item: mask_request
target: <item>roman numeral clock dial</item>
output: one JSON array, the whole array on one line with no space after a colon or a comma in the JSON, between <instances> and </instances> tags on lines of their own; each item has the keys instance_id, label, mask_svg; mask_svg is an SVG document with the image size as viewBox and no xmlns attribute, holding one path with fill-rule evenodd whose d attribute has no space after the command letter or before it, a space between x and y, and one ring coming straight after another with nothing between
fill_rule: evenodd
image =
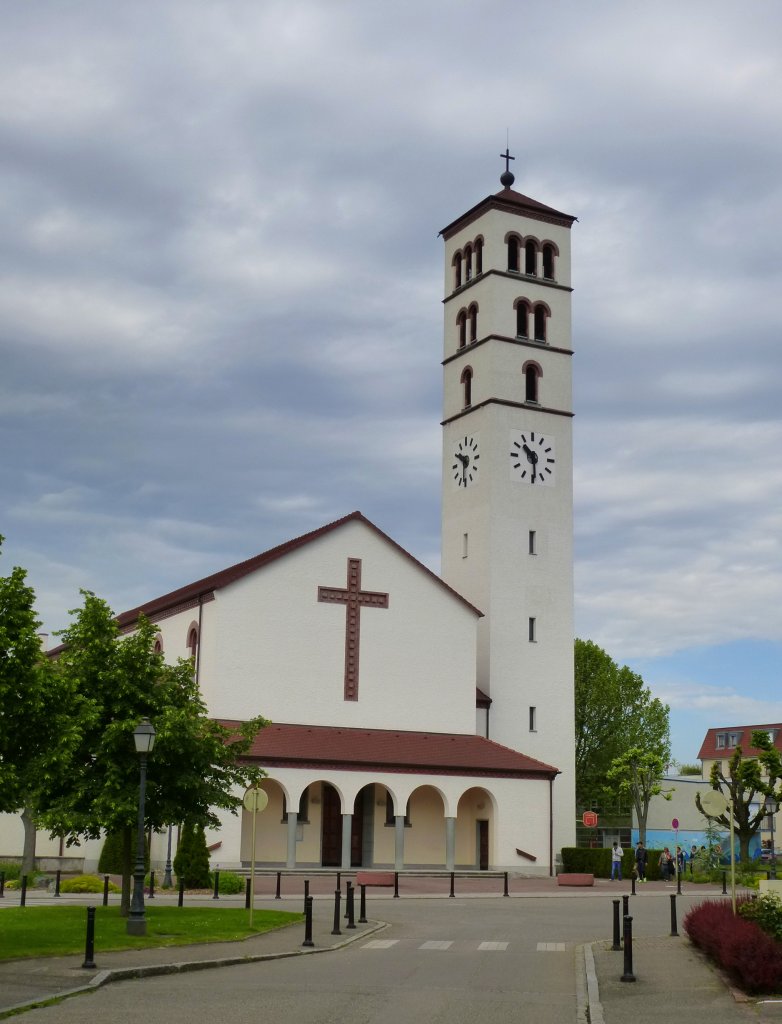
<instances>
[{"instance_id":1,"label":"roman numeral clock dial","mask_svg":"<svg viewBox=\"0 0 782 1024\"><path fill-rule=\"evenodd\" d=\"M554 441L535 431L512 431L510 437L510 475L512 480L533 485L553 486L555 482L555 448Z\"/></svg>"},{"instance_id":2,"label":"roman numeral clock dial","mask_svg":"<svg viewBox=\"0 0 782 1024\"><path fill-rule=\"evenodd\" d=\"M456 443L453 453L453 462L451 468L453 479L457 487L468 487L477 482L479 469L480 457L477 437L471 436L465 436Z\"/></svg>"}]
</instances>

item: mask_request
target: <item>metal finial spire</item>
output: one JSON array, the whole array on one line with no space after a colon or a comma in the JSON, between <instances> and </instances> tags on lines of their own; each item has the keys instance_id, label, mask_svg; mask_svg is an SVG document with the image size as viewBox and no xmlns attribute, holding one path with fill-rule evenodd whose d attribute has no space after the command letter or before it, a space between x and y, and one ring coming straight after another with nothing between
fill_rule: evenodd
<instances>
[{"instance_id":1,"label":"metal finial spire","mask_svg":"<svg viewBox=\"0 0 782 1024\"><path fill-rule=\"evenodd\" d=\"M506 163L506 168L500 179L502 185L506 188L510 188L515 181L515 177L509 168L509 161L516 159L509 154L509 149L506 145L506 152L500 155L501 159L504 159Z\"/></svg>"}]
</instances>

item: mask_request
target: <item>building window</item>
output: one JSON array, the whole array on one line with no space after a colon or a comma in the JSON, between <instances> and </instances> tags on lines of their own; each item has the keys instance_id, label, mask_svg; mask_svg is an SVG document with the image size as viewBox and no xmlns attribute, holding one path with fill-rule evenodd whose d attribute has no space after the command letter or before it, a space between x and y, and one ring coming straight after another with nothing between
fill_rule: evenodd
<instances>
[{"instance_id":1,"label":"building window","mask_svg":"<svg viewBox=\"0 0 782 1024\"><path fill-rule=\"evenodd\" d=\"M454 270L454 289L460 288L462 281L462 255L460 251L454 255L452 263Z\"/></svg>"},{"instance_id":2,"label":"building window","mask_svg":"<svg viewBox=\"0 0 782 1024\"><path fill-rule=\"evenodd\" d=\"M309 823L308 811L309 805L309 790L305 789L300 798L298 807L297 824ZM287 804L286 797L283 795L283 805L282 822L287 823L288 819Z\"/></svg>"},{"instance_id":3,"label":"building window","mask_svg":"<svg viewBox=\"0 0 782 1024\"><path fill-rule=\"evenodd\" d=\"M529 305L526 300L518 300L516 304L516 333L517 337L528 338L528 329Z\"/></svg>"},{"instance_id":4,"label":"building window","mask_svg":"<svg viewBox=\"0 0 782 1024\"><path fill-rule=\"evenodd\" d=\"M716 735L716 747L719 749L725 748L727 736L723 733L721 733Z\"/></svg>"},{"instance_id":5,"label":"building window","mask_svg":"<svg viewBox=\"0 0 782 1024\"><path fill-rule=\"evenodd\" d=\"M473 343L477 340L477 322L478 308L477 304L473 303L468 310L470 322L470 342Z\"/></svg>"},{"instance_id":6,"label":"building window","mask_svg":"<svg viewBox=\"0 0 782 1024\"><path fill-rule=\"evenodd\" d=\"M525 273L530 276L537 276L537 245L535 241L529 240L525 243Z\"/></svg>"},{"instance_id":7,"label":"building window","mask_svg":"<svg viewBox=\"0 0 782 1024\"><path fill-rule=\"evenodd\" d=\"M472 403L472 385L473 373L471 368L467 366L462 373L460 381L463 389L463 408L466 409L470 407Z\"/></svg>"},{"instance_id":8,"label":"building window","mask_svg":"<svg viewBox=\"0 0 782 1024\"><path fill-rule=\"evenodd\" d=\"M472 246L468 244L464 250L465 277L465 281L468 282L472 279Z\"/></svg>"},{"instance_id":9,"label":"building window","mask_svg":"<svg viewBox=\"0 0 782 1024\"><path fill-rule=\"evenodd\" d=\"M536 642L536 618L532 617L529 617L528 622L528 639L530 643Z\"/></svg>"},{"instance_id":10,"label":"building window","mask_svg":"<svg viewBox=\"0 0 782 1024\"><path fill-rule=\"evenodd\" d=\"M537 722L536 707L530 705L529 710L529 732L537 732Z\"/></svg>"},{"instance_id":11,"label":"building window","mask_svg":"<svg viewBox=\"0 0 782 1024\"><path fill-rule=\"evenodd\" d=\"M525 388L525 401L538 404L538 381L541 374L540 369L535 363L529 363L524 366Z\"/></svg>"},{"instance_id":12,"label":"building window","mask_svg":"<svg viewBox=\"0 0 782 1024\"><path fill-rule=\"evenodd\" d=\"M466 332L467 314L465 310L460 310L457 316L456 324L457 323L459 339L459 348L465 347L466 343Z\"/></svg>"},{"instance_id":13,"label":"building window","mask_svg":"<svg viewBox=\"0 0 782 1024\"><path fill-rule=\"evenodd\" d=\"M554 280L555 275L554 271L555 263L555 250L553 244L547 243L543 247L542 251L543 263L543 278L549 280Z\"/></svg>"},{"instance_id":14,"label":"building window","mask_svg":"<svg viewBox=\"0 0 782 1024\"><path fill-rule=\"evenodd\" d=\"M195 660L197 656L198 644L198 627L192 624L188 632L187 641L187 647L189 651L189 657Z\"/></svg>"},{"instance_id":15,"label":"building window","mask_svg":"<svg viewBox=\"0 0 782 1024\"><path fill-rule=\"evenodd\" d=\"M519 242L518 238L511 236L507 242L507 269L512 272L519 272Z\"/></svg>"},{"instance_id":16,"label":"building window","mask_svg":"<svg viewBox=\"0 0 782 1024\"><path fill-rule=\"evenodd\" d=\"M462 540L462 557L467 559L468 555L468 533L464 533Z\"/></svg>"},{"instance_id":17,"label":"building window","mask_svg":"<svg viewBox=\"0 0 782 1024\"><path fill-rule=\"evenodd\" d=\"M393 799L390 793L387 790L386 795L386 826L394 826L395 824L394 808ZM408 800L406 807L404 818L404 827L411 827L409 811L410 809Z\"/></svg>"},{"instance_id":18,"label":"building window","mask_svg":"<svg viewBox=\"0 0 782 1024\"><path fill-rule=\"evenodd\" d=\"M479 238L475 242L475 246L474 250L475 254L475 272L476 276L480 275L483 271L482 266L482 261L483 239Z\"/></svg>"},{"instance_id":19,"label":"building window","mask_svg":"<svg viewBox=\"0 0 782 1024\"><path fill-rule=\"evenodd\" d=\"M530 529L528 536L528 551L529 555L537 555L536 536L536 531Z\"/></svg>"},{"instance_id":20,"label":"building window","mask_svg":"<svg viewBox=\"0 0 782 1024\"><path fill-rule=\"evenodd\" d=\"M534 340L546 342L547 315L547 309L545 305L541 303L534 306Z\"/></svg>"}]
</instances>

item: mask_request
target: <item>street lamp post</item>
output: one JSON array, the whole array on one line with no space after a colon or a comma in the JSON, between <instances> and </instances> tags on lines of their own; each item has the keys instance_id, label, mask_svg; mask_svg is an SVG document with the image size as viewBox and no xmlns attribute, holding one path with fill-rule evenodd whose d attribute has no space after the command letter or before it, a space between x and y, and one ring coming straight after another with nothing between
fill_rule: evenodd
<instances>
[{"instance_id":1,"label":"street lamp post","mask_svg":"<svg viewBox=\"0 0 782 1024\"><path fill-rule=\"evenodd\" d=\"M156 736L155 729L146 717L139 724L134 731L133 736L136 750L140 760L140 783L137 840L137 853L134 874L134 885L129 916L127 923L127 935L146 935L146 925L144 900L145 850L144 836L146 773L147 756L152 752Z\"/></svg>"},{"instance_id":2,"label":"street lamp post","mask_svg":"<svg viewBox=\"0 0 782 1024\"><path fill-rule=\"evenodd\" d=\"M779 808L779 804L773 796L767 795L764 802L764 808L769 820L769 826L771 834L771 862L770 877L776 880L776 857L774 831L774 816L777 812Z\"/></svg>"}]
</instances>

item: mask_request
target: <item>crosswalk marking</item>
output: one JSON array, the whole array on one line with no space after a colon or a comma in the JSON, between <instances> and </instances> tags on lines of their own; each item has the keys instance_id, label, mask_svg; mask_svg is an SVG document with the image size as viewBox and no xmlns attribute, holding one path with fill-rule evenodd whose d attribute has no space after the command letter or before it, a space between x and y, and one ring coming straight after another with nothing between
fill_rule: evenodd
<instances>
[{"instance_id":1,"label":"crosswalk marking","mask_svg":"<svg viewBox=\"0 0 782 1024\"><path fill-rule=\"evenodd\" d=\"M505 951L510 943L507 942L486 941L479 943L478 950L497 951Z\"/></svg>"},{"instance_id":2,"label":"crosswalk marking","mask_svg":"<svg viewBox=\"0 0 782 1024\"><path fill-rule=\"evenodd\" d=\"M419 948L423 950L447 950L454 942L447 940L430 940L423 943Z\"/></svg>"},{"instance_id":3,"label":"crosswalk marking","mask_svg":"<svg viewBox=\"0 0 782 1024\"><path fill-rule=\"evenodd\" d=\"M388 949L395 945L400 940L394 939L384 939L386 940L376 939L377 940L372 940L364 944L361 948L368 949Z\"/></svg>"},{"instance_id":4,"label":"crosswalk marking","mask_svg":"<svg viewBox=\"0 0 782 1024\"><path fill-rule=\"evenodd\" d=\"M556 952L564 952L566 949L566 943L546 942L537 942L537 951Z\"/></svg>"}]
</instances>

